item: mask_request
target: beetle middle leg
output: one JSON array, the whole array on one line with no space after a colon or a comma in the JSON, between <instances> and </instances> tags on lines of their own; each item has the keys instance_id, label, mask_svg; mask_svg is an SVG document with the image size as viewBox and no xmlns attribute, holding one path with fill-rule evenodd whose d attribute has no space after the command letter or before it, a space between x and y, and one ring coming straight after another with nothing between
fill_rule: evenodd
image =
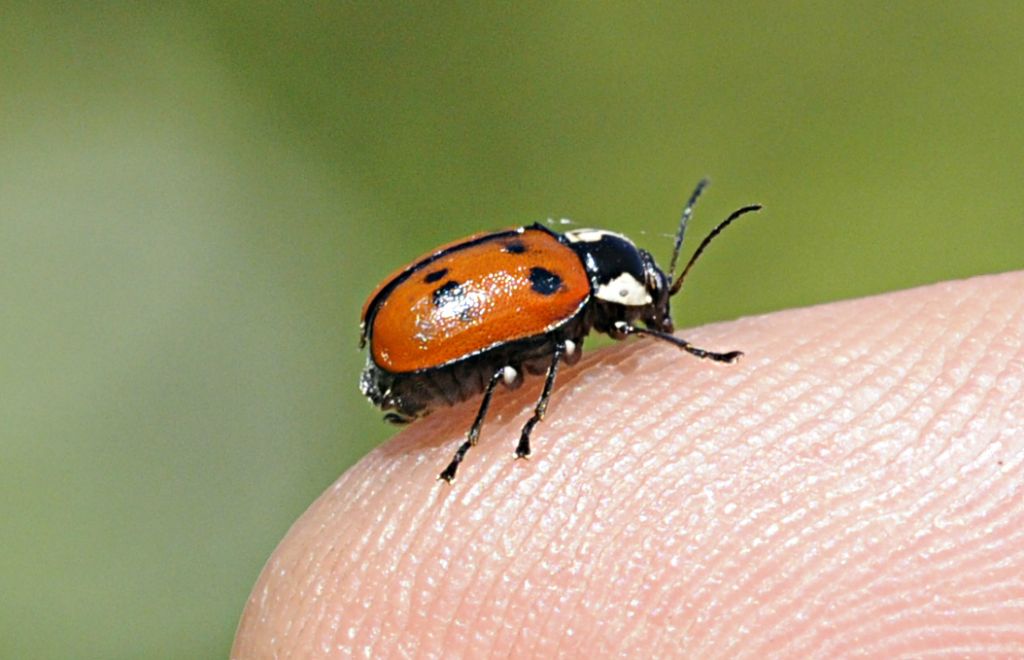
<instances>
[{"instance_id":1,"label":"beetle middle leg","mask_svg":"<svg viewBox=\"0 0 1024 660\"><path fill-rule=\"evenodd\" d=\"M531 454L530 441L530 435L533 429L544 417L553 387L560 360L566 351L566 342L560 340L555 346L551 363L548 369L542 393L532 417L527 421L522 430L521 435L516 451L517 458L526 458Z\"/></svg>"}]
</instances>

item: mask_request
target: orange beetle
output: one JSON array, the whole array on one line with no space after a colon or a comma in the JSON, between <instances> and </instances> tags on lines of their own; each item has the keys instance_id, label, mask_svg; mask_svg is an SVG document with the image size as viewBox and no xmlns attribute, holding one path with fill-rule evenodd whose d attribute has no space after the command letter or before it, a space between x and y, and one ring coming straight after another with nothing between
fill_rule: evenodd
<instances>
[{"instance_id":1,"label":"orange beetle","mask_svg":"<svg viewBox=\"0 0 1024 660\"><path fill-rule=\"evenodd\" d=\"M398 423L412 421L443 405L452 405L483 392L480 408L466 439L439 477L450 483L469 448L476 444L493 393L499 382L513 389L522 383L524 372L547 375L535 412L522 429L515 456L529 456L531 430L543 418L560 362L574 363L580 358L583 339L592 329L620 340L632 334L649 335L671 343L700 358L732 363L742 354L738 351L720 353L703 350L675 336L668 302L681 288L685 277L709 242L740 215L760 209L759 205L746 206L732 213L705 238L677 279L672 276L694 204L708 181L700 181L681 216L668 276L656 264L650 254L619 233L588 229L557 233L540 224L477 235L442 246L391 275L368 297L362 312L360 346L369 345L369 355L360 382L362 392L375 405L389 412L385 419Z\"/></svg>"}]
</instances>

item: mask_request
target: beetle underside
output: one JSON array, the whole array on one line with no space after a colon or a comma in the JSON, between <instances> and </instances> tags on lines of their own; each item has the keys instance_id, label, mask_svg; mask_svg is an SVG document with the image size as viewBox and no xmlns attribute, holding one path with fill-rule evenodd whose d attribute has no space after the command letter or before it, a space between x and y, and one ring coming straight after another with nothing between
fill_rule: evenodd
<instances>
[{"instance_id":1,"label":"beetle underside","mask_svg":"<svg viewBox=\"0 0 1024 660\"><path fill-rule=\"evenodd\" d=\"M550 367L551 358L559 341L572 340L579 348L588 330L580 320L583 312L562 328L540 336L502 344L442 367L425 370L421 372L391 373L377 366L369 356L361 377L360 386L363 393L374 405L388 412L385 419L397 423L406 423L428 414L439 407L451 406L483 393L493 374L505 367L511 367L517 376L506 385L514 389L522 383L524 372L536 375L542 374ZM581 349L562 356L563 363L574 364L582 354Z\"/></svg>"}]
</instances>

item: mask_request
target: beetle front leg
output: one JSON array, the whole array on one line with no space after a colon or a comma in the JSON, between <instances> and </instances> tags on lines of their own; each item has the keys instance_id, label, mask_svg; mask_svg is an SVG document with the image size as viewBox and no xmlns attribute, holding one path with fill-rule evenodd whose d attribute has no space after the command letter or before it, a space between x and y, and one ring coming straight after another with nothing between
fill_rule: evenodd
<instances>
[{"instance_id":1,"label":"beetle front leg","mask_svg":"<svg viewBox=\"0 0 1024 660\"><path fill-rule=\"evenodd\" d=\"M651 336L665 341L685 350L696 357L727 363L735 363L743 355L743 351L733 351L721 353L698 348L687 341L671 334L651 329L633 326L623 322L615 323L615 329L626 335L634 334Z\"/></svg>"}]
</instances>

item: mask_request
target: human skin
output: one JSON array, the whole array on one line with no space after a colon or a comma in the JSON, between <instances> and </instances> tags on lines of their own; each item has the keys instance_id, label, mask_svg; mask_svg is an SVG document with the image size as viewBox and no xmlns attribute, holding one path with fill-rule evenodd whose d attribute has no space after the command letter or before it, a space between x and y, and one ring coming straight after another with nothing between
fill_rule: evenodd
<instances>
[{"instance_id":1,"label":"human skin","mask_svg":"<svg viewBox=\"0 0 1024 660\"><path fill-rule=\"evenodd\" d=\"M497 393L479 445L470 451L453 485L435 480L471 423L479 401L436 412L370 453L329 488L293 526L266 564L245 609L231 655L236 658L345 656L390 657L808 657L1024 654L1024 275L1022 271L718 324L679 334L705 348L747 352L734 366L697 360L657 340L635 339L586 355L577 366L561 370L546 420L534 431L532 460L513 460L516 439L540 389L538 377L518 391Z\"/></svg>"}]
</instances>

